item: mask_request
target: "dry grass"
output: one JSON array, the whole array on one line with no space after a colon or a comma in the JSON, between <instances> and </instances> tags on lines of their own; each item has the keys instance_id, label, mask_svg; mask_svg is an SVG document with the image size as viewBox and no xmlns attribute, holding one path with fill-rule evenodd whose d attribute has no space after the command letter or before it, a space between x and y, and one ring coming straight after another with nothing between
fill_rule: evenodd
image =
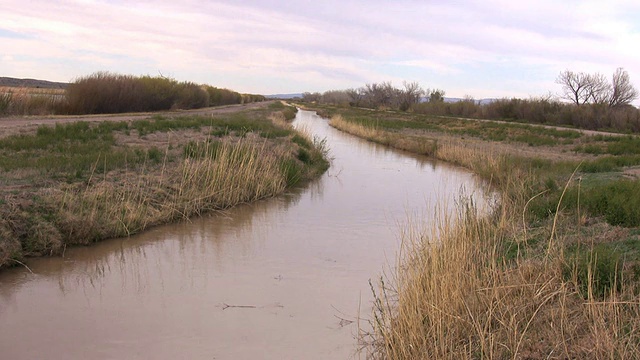
<instances>
[{"instance_id":1,"label":"dry grass","mask_svg":"<svg viewBox=\"0 0 640 360\"><path fill-rule=\"evenodd\" d=\"M399 134L379 129L374 126L364 126L344 120L341 115L336 115L331 118L330 125L345 132L386 145L420 154L428 155L432 156L436 150L437 146L437 141L422 137Z\"/></svg>"},{"instance_id":2,"label":"dry grass","mask_svg":"<svg viewBox=\"0 0 640 360\"><path fill-rule=\"evenodd\" d=\"M185 158L178 165L165 166L156 175L125 174L119 182L106 178L93 181L87 186L73 185L42 197L46 203L60 204L60 210L56 216L59 220L59 228L65 243L88 243L106 237L125 236L142 231L150 226L196 215L209 211L225 209L240 203L249 202L276 195L284 190L287 184L280 166L280 157L285 156L285 149L265 154L263 146L240 141L235 143L225 142L213 148L210 142L203 144L206 155L200 158Z\"/></svg>"},{"instance_id":3,"label":"dry grass","mask_svg":"<svg viewBox=\"0 0 640 360\"><path fill-rule=\"evenodd\" d=\"M15 265L29 256L47 256L61 253L67 245L90 243L108 238L132 235L155 225L183 219L206 212L223 210L241 203L250 202L276 195L299 182L316 177L327 169L326 149L303 133L294 130L281 111L259 109L225 116L223 120L210 118L159 118L130 123L112 123L70 124L52 129L44 127L33 135L24 134L12 139L32 150L30 158L45 158L48 164L59 160L65 165L74 159L58 146L47 148L58 139L47 137L47 141L36 141L39 134L63 132L61 143L74 145L79 142L98 149L95 154L84 148L93 160L88 170L52 167L47 170L41 161L11 170L0 168L0 267ZM98 130L110 141L104 144L91 134ZM1 154L7 158L26 153L25 149ZM205 122L196 130L189 124ZM125 157L112 159L124 151ZM220 125L226 130L220 135ZM171 133L165 133L170 124ZM141 134L143 124L146 130Z\"/></svg>"},{"instance_id":4,"label":"dry grass","mask_svg":"<svg viewBox=\"0 0 640 360\"><path fill-rule=\"evenodd\" d=\"M65 101L65 89L26 88L6 87L0 87L0 115L43 115L55 113L62 107Z\"/></svg>"},{"instance_id":5,"label":"dry grass","mask_svg":"<svg viewBox=\"0 0 640 360\"><path fill-rule=\"evenodd\" d=\"M569 251L571 244L593 244L601 234L599 230L589 235L579 231L585 218L560 212L541 226L532 227L523 217L534 184L540 182L536 175L495 147L457 141L438 141L434 139L426 142L435 145L429 155L469 168L489 181L501 193L500 202L489 215L481 215L470 203L460 203L456 215L444 214L424 225L409 225L402 234L403 250L393 273L372 286L376 299L371 321L373 332L360 334L368 357L378 359L640 359L640 302L637 296L637 287L631 279L619 277L624 286L614 285L601 294L597 270L597 253L592 250L586 265L577 265ZM425 153L424 146L406 145L402 134L354 124L334 115L331 125L349 133L377 142L419 153Z\"/></svg>"},{"instance_id":6,"label":"dry grass","mask_svg":"<svg viewBox=\"0 0 640 360\"><path fill-rule=\"evenodd\" d=\"M478 216L471 208L465 208L455 218L440 217L437 229L410 228L403 234L404 258L400 259L397 272L390 278L382 281L376 290L377 300L373 323L376 332L364 336L371 358L396 359L630 359L640 358L640 304L630 289L610 293L604 301L590 294L586 299L578 291L575 281L564 279L563 270L566 261L561 252L548 257L519 257L512 261L505 260L503 250L506 243L512 240L513 234L509 226L515 222L505 212L494 218Z\"/></svg>"},{"instance_id":7,"label":"dry grass","mask_svg":"<svg viewBox=\"0 0 640 360\"><path fill-rule=\"evenodd\" d=\"M41 88L23 87L18 87L0 86L0 94L9 93L24 95L47 95L51 96L60 95L64 95L66 90L62 89Z\"/></svg>"}]
</instances>

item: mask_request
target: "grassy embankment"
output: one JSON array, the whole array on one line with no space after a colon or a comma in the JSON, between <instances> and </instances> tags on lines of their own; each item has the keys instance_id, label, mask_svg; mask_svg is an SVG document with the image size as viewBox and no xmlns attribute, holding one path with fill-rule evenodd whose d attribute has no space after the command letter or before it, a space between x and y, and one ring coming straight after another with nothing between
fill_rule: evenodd
<instances>
[{"instance_id":1,"label":"grassy embankment","mask_svg":"<svg viewBox=\"0 0 640 360\"><path fill-rule=\"evenodd\" d=\"M39 127L36 132L0 138L0 267L21 264L25 257L60 254L68 245L87 244L103 239L131 235L152 226L273 196L301 181L316 177L328 167L323 143L293 129L286 121L295 117L295 109L275 102L267 107L222 115L171 117L156 116L146 120L92 123L80 122Z\"/></svg>"},{"instance_id":2,"label":"grassy embankment","mask_svg":"<svg viewBox=\"0 0 640 360\"><path fill-rule=\"evenodd\" d=\"M640 163L640 139L636 137L587 136L574 131L536 128L521 124L508 124L436 118L413 114L347 109L323 109L332 119L331 125L347 132L387 145L432 156L470 169L488 181L501 196L500 203L490 215L480 215L471 204L461 205L455 215L440 214L437 229L409 228L402 234L405 250L394 274L373 287L376 297L373 319L374 333L363 336L374 358L403 359L609 358L616 359L640 358L640 203L640 181L632 176Z\"/></svg>"}]
</instances>

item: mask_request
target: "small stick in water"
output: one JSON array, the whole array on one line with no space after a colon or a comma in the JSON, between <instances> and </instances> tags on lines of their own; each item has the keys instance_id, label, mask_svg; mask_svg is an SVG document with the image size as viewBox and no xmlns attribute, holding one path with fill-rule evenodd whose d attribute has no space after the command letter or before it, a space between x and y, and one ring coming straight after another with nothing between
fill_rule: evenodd
<instances>
[{"instance_id":1,"label":"small stick in water","mask_svg":"<svg viewBox=\"0 0 640 360\"><path fill-rule=\"evenodd\" d=\"M222 309L225 310L228 308L256 308L256 306L250 305L230 305L226 303L223 303L222 305Z\"/></svg>"}]
</instances>

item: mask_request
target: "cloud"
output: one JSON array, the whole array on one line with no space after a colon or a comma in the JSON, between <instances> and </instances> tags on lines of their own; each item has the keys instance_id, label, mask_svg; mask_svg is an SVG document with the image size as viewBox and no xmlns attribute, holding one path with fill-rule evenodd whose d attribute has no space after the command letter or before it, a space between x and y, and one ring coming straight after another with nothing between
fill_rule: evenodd
<instances>
[{"instance_id":1,"label":"cloud","mask_svg":"<svg viewBox=\"0 0 640 360\"><path fill-rule=\"evenodd\" d=\"M503 0L465 1L436 3L413 0L395 1L290 1L268 2L255 0L237 1L188 0L184 1L150 0L131 2L116 0L65 0L54 2L35 0L27 6L17 0L4 0L0 6L0 43L16 61L2 64L6 75L30 77L45 75L47 79L64 81L89 71L106 70L141 74L170 73L179 79L200 82L223 81L220 85L243 91L277 92L316 91L357 86L369 82L402 79L436 84L440 87L466 93L465 89L491 94L544 93L553 89L556 74L567 68L582 71L612 73L618 65L625 67L633 79L640 79L640 56L634 48L640 39L640 6L633 1L615 0L611 3L571 0L559 3L554 0L518 2Z\"/></svg>"}]
</instances>

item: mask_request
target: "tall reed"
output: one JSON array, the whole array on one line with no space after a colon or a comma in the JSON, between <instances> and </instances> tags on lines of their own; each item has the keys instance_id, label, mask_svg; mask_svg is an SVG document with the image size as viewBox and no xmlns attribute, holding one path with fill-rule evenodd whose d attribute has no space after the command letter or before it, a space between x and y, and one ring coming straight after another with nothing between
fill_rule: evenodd
<instances>
[{"instance_id":1,"label":"tall reed","mask_svg":"<svg viewBox=\"0 0 640 360\"><path fill-rule=\"evenodd\" d=\"M563 358L598 359L603 358L636 359L640 357L640 304L631 289L618 291L613 287L602 300L589 291L585 297L572 278L562 275L567 260L560 251L549 257L517 257L511 260L505 259L504 248L513 238L503 225L514 221L503 216L485 217L478 215L472 208L464 207L453 217L441 214L436 228L411 227L403 233L404 257L399 260L397 271L389 278L383 279L374 290L376 295L375 309L372 320L374 331L362 337L372 358L389 359L532 359ZM588 282L590 289L595 283L595 276L590 272Z\"/></svg>"},{"instance_id":2,"label":"tall reed","mask_svg":"<svg viewBox=\"0 0 640 360\"><path fill-rule=\"evenodd\" d=\"M198 153L184 158L178 165L164 166L161 171L162 176L141 175L134 173L127 175L118 182L97 179L85 187L72 186L52 194L46 199L52 203L57 202L61 204L57 224L65 243L88 243L104 238L129 235L142 231L151 226L212 211L225 209L241 203L249 202L272 196L282 192L287 184L285 174L281 168L281 158L286 156L284 148L267 151L264 146L242 142L223 142L203 142Z\"/></svg>"},{"instance_id":3,"label":"tall reed","mask_svg":"<svg viewBox=\"0 0 640 360\"><path fill-rule=\"evenodd\" d=\"M64 90L54 89L22 88L0 87L0 115L44 115L60 113L66 102L65 99Z\"/></svg>"}]
</instances>

